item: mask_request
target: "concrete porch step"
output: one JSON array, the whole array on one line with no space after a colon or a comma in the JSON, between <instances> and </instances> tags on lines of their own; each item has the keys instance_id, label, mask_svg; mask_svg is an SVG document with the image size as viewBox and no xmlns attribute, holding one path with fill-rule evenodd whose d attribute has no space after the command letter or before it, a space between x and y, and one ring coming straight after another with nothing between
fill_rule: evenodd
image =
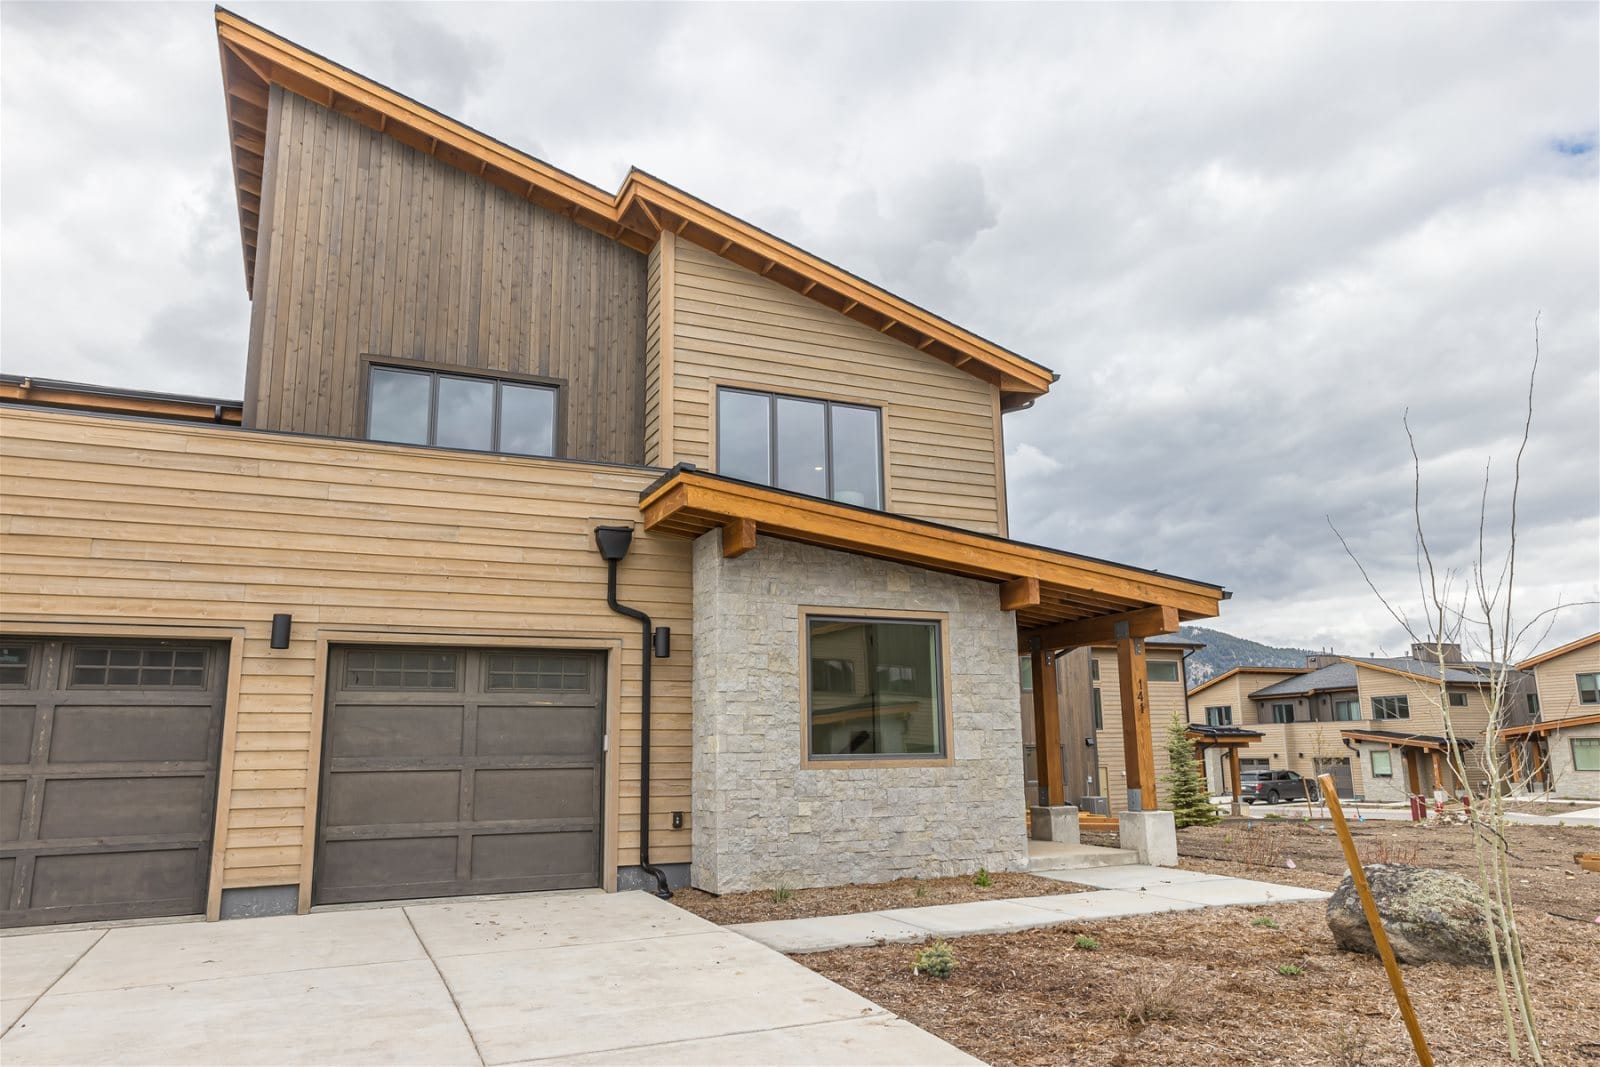
<instances>
[{"instance_id":1,"label":"concrete porch step","mask_svg":"<svg viewBox=\"0 0 1600 1067\"><path fill-rule=\"evenodd\" d=\"M1042 841L1029 841L1029 871L1034 872L1050 872L1133 865L1139 862L1138 854L1133 851L1099 846Z\"/></svg>"}]
</instances>

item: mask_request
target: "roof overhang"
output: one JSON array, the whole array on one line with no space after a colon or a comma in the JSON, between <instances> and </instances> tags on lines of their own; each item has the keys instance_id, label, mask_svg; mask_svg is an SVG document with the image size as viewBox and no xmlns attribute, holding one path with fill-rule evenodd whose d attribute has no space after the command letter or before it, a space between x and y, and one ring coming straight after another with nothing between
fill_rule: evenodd
<instances>
[{"instance_id":1,"label":"roof overhang","mask_svg":"<svg viewBox=\"0 0 1600 1067\"><path fill-rule=\"evenodd\" d=\"M266 170L270 87L277 85L426 154L637 250L647 252L669 231L858 322L996 386L1005 411L1023 407L1047 392L1057 377L1051 370L981 337L639 170L632 171L614 195L484 134L220 8L216 18L240 222L247 290L252 290Z\"/></svg>"},{"instance_id":2,"label":"roof overhang","mask_svg":"<svg viewBox=\"0 0 1600 1067\"><path fill-rule=\"evenodd\" d=\"M1342 737L1354 741L1361 742L1384 743L1394 747L1413 748L1432 751L1447 752L1450 746L1447 739L1431 735L1410 735L1392 734L1376 731L1351 730L1347 729L1340 731ZM1475 741L1458 738L1455 743L1456 747L1462 749L1474 747Z\"/></svg>"},{"instance_id":3,"label":"roof overhang","mask_svg":"<svg viewBox=\"0 0 1600 1067\"><path fill-rule=\"evenodd\" d=\"M1186 732L1187 739L1206 747L1246 747L1265 736L1262 732L1234 728L1226 732L1189 723Z\"/></svg>"},{"instance_id":4,"label":"roof overhang","mask_svg":"<svg viewBox=\"0 0 1600 1067\"><path fill-rule=\"evenodd\" d=\"M691 538L719 530L723 554L732 558L754 549L758 534L818 546L999 584L1000 607L1017 613L1020 651L1034 646L1057 649L1090 645L1118 636L1145 637L1176 631L1180 622L1216 616L1226 594L1222 587L878 511L790 493L680 466L640 494L644 527L654 533Z\"/></svg>"},{"instance_id":5,"label":"roof overhang","mask_svg":"<svg viewBox=\"0 0 1600 1067\"><path fill-rule=\"evenodd\" d=\"M1600 712L1506 728L1499 731L1499 736L1503 738L1536 735L1576 727L1600 725Z\"/></svg>"},{"instance_id":6,"label":"roof overhang","mask_svg":"<svg viewBox=\"0 0 1600 1067\"><path fill-rule=\"evenodd\" d=\"M242 421L242 405L237 401L94 386L85 384L12 375L0 375L0 402L103 413L232 425L240 425Z\"/></svg>"},{"instance_id":7,"label":"roof overhang","mask_svg":"<svg viewBox=\"0 0 1600 1067\"><path fill-rule=\"evenodd\" d=\"M1516 670L1525 671L1552 660L1600 643L1600 632L1596 632L1541 654L1534 656L1515 665Z\"/></svg>"}]
</instances>

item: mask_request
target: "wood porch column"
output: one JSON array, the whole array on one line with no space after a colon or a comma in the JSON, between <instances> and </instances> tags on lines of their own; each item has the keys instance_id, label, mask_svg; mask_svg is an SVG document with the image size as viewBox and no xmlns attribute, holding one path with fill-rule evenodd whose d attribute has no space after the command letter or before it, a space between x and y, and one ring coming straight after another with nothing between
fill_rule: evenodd
<instances>
[{"instance_id":1,"label":"wood porch column","mask_svg":"<svg viewBox=\"0 0 1600 1067\"><path fill-rule=\"evenodd\" d=\"M1128 810L1156 810L1158 800L1150 712L1145 641L1141 638L1127 636L1126 625L1118 624L1117 649L1123 728L1124 756L1129 794Z\"/></svg>"},{"instance_id":2,"label":"wood porch column","mask_svg":"<svg viewBox=\"0 0 1600 1067\"><path fill-rule=\"evenodd\" d=\"M1241 779L1239 750L1238 746L1230 746L1229 751L1232 791L1233 813L1239 815L1241 807Z\"/></svg>"},{"instance_id":3,"label":"wood porch column","mask_svg":"<svg viewBox=\"0 0 1600 1067\"><path fill-rule=\"evenodd\" d=\"M1409 791L1412 796L1421 794L1420 771L1420 762L1416 757L1416 752L1410 747L1402 749L1404 761L1406 765Z\"/></svg>"},{"instance_id":4,"label":"wood porch column","mask_svg":"<svg viewBox=\"0 0 1600 1067\"><path fill-rule=\"evenodd\" d=\"M1030 652L1031 663L1036 765L1039 793L1036 802L1044 806L1060 806L1065 803L1064 772L1061 750L1061 735L1054 653L1044 650L1036 638Z\"/></svg>"},{"instance_id":5,"label":"wood porch column","mask_svg":"<svg viewBox=\"0 0 1600 1067\"><path fill-rule=\"evenodd\" d=\"M1445 789L1443 770L1443 766L1440 752L1436 750L1431 752L1431 760L1434 783L1434 787L1436 791Z\"/></svg>"},{"instance_id":6,"label":"wood porch column","mask_svg":"<svg viewBox=\"0 0 1600 1067\"><path fill-rule=\"evenodd\" d=\"M1508 743L1508 752L1510 763L1512 785L1514 789L1522 780L1520 746L1519 741L1513 740Z\"/></svg>"}]
</instances>

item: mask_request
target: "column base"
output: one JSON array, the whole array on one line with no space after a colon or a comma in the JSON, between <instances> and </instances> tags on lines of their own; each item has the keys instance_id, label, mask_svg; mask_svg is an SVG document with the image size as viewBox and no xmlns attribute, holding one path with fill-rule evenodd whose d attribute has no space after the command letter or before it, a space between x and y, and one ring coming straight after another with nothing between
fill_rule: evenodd
<instances>
[{"instance_id":1,"label":"column base","mask_svg":"<svg viewBox=\"0 0 1600 1067\"><path fill-rule=\"evenodd\" d=\"M1060 806L1035 806L1030 808L1031 838L1035 840L1072 844L1080 844L1079 809L1070 805Z\"/></svg>"},{"instance_id":2,"label":"column base","mask_svg":"<svg viewBox=\"0 0 1600 1067\"><path fill-rule=\"evenodd\" d=\"M1135 851L1142 864L1173 867L1179 864L1174 817L1171 811L1126 811L1119 814L1119 841L1121 849Z\"/></svg>"}]
</instances>

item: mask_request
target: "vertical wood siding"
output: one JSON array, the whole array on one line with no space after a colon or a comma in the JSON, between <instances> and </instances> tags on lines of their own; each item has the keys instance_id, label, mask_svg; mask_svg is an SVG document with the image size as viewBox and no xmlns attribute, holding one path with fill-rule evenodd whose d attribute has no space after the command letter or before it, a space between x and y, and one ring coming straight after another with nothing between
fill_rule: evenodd
<instances>
[{"instance_id":1,"label":"vertical wood siding","mask_svg":"<svg viewBox=\"0 0 1600 1067\"><path fill-rule=\"evenodd\" d=\"M604 636L625 642L620 700L620 781L608 784L608 803L619 806L619 863L638 861L640 629L605 606L606 571L592 543L595 524L636 522L638 492L654 477L650 471L350 442L333 442L213 428L10 409L0 415L0 599L6 618L34 623L241 625L246 633L225 846L224 887L295 883L315 846L306 834L307 789L315 779L313 713L325 697L313 684L317 637L323 630ZM622 596L674 630L673 655L654 664L652 856L658 863L690 860L690 831L669 829L672 810L690 810L692 602L690 542L640 535L621 571ZM270 618L277 611L294 615L291 648L269 649Z\"/></svg>"},{"instance_id":2,"label":"vertical wood siding","mask_svg":"<svg viewBox=\"0 0 1600 1067\"><path fill-rule=\"evenodd\" d=\"M646 256L305 100L274 87L270 103L262 240L258 254L246 388L247 426L355 438L362 430L360 363L363 354L437 361L471 371L533 374L565 379L567 456L637 464L643 461Z\"/></svg>"},{"instance_id":3,"label":"vertical wood siding","mask_svg":"<svg viewBox=\"0 0 1600 1067\"><path fill-rule=\"evenodd\" d=\"M1001 532L997 409L993 387L682 240L676 248L673 347L674 458L715 470L713 425L716 384L741 383L780 392L848 399L884 408L888 511L983 532Z\"/></svg>"}]
</instances>

